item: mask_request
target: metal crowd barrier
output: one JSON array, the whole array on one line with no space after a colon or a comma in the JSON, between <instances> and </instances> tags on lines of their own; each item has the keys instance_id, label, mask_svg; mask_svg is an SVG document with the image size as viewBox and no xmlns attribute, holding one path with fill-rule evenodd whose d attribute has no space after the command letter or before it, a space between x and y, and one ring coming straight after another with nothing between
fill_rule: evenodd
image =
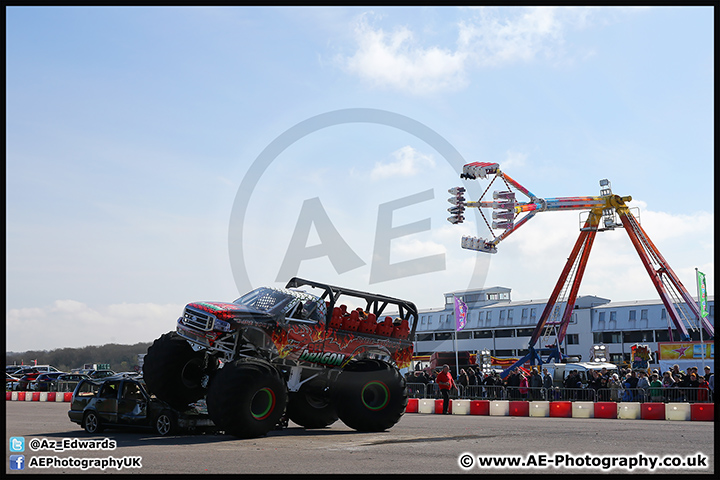
<instances>
[{"instance_id":1,"label":"metal crowd barrier","mask_svg":"<svg viewBox=\"0 0 720 480\"><path fill-rule=\"evenodd\" d=\"M602 388L597 390L590 388L571 388L553 387L549 389L542 387L510 387L490 385L472 385L466 386L458 385L456 389L451 389L450 398L470 399L548 401L638 402L642 403L653 402L667 403L671 402L710 403L714 402L712 391L704 388L688 388L684 387L635 389L613 388ZM441 398L439 387L436 383L407 383L409 398Z\"/></svg>"}]
</instances>

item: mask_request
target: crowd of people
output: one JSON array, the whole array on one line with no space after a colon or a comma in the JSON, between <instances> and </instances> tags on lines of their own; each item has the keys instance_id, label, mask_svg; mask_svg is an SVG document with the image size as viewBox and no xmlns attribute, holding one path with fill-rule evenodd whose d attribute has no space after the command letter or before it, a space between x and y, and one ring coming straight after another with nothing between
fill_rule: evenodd
<instances>
[{"instance_id":1,"label":"crowd of people","mask_svg":"<svg viewBox=\"0 0 720 480\"><path fill-rule=\"evenodd\" d=\"M710 366L705 366L701 374L696 367L689 367L683 372L676 363L669 371L661 372L657 369L650 371L621 368L615 373L603 368L599 370L589 370L586 378L576 370L568 371L560 386L554 384L552 374L545 368L532 367L528 370L516 368L504 379L496 372L482 372L479 367L471 366L460 369L456 380L447 364L438 373L429 369L407 372L407 382L412 385L421 385L426 392L435 393L447 399L455 388L458 395L467 398L478 398L522 400L580 400L664 402L703 402L714 401L714 376ZM427 385L439 385L432 391L427 390Z\"/></svg>"}]
</instances>

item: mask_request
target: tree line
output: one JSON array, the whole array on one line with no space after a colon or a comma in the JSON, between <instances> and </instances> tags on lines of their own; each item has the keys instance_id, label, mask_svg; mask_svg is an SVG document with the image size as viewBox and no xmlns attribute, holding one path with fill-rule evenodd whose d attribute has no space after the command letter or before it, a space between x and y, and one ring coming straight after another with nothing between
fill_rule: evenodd
<instances>
[{"instance_id":1,"label":"tree line","mask_svg":"<svg viewBox=\"0 0 720 480\"><path fill-rule=\"evenodd\" d=\"M89 346L78 348L64 348L47 351L6 352L6 365L31 365L35 364L42 365L51 365L62 371L69 372L73 369L82 367L86 364L110 364L110 368L116 372L133 371L138 364L138 355L146 353L151 342L130 345L110 344L98 346Z\"/></svg>"}]
</instances>

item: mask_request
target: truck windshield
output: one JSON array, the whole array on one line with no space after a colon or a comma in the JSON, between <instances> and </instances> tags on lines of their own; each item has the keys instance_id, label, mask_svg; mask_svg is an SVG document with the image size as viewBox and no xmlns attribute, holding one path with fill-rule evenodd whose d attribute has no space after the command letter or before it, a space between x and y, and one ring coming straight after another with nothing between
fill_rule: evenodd
<instances>
[{"instance_id":1,"label":"truck windshield","mask_svg":"<svg viewBox=\"0 0 720 480\"><path fill-rule=\"evenodd\" d=\"M294 297L290 294L284 291L265 287L261 287L246 294L234 301L234 303L244 305L253 309L274 314L282 311L287 304L292 301Z\"/></svg>"}]
</instances>

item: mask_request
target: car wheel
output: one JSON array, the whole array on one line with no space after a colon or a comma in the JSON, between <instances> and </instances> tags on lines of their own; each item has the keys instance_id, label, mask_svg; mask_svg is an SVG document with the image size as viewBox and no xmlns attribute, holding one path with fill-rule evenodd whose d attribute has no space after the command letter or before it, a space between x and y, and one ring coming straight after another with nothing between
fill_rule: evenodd
<instances>
[{"instance_id":1,"label":"car wheel","mask_svg":"<svg viewBox=\"0 0 720 480\"><path fill-rule=\"evenodd\" d=\"M169 332L156 339L149 348L144 360L143 375L149 391L174 408L182 410L205 395L206 391L201 382L203 375L211 372L204 372L202 367L204 359L204 353L194 351L188 342L174 332Z\"/></svg>"},{"instance_id":2,"label":"car wheel","mask_svg":"<svg viewBox=\"0 0 720 480\"><path fill-rule=\"evenodd\" d=\"M166 436L171 434L175 432L177 421L176 423L175 415L169 410L162 411L156 418L154 425L156 433L162 436Z\"/></svg>"},{"instance_id":3,"label":"car wheel","mask_svg":"<svg viewBox=\"0 0 720 480\"><path fill-rule=\"evenodd\" d=\"M82 425L84 429L87 433L94 434L102 432L103 428L100 419L96 413L92 411L85 414Z\"/></svg>"},{"instance_id":4,"label":"car wheel","mask_svg":"<svg viewBox=\"0 0 720 480\"><path fill-rule=\"evenodd\" d=\"M408 401L408 397L405 379L396 368L384 362L377 360L358 360L347 365L333 386L333 402L340 420L348 426L356 430L367 432L377 432L386 430L396 424L404 413Z\"/></svg>"},{"instance_id":5,"label":"car wheel","mask_svg":"<svg viewBox=\"0 0 720 480\"><path fill-rule=\"evenodd\" d=\"M288 398L286 385L278 371L269 362L253 359L246 359L225 364L217 373L211 382L207 397L207 406L209 415L214 424L226 433L242 438L262 437L275 427L285 411Z\"/></svg>"},{"instance_id":6,"label":"car wheel","mask_svg":"<svg viewBox=\"0 0 720 480\"><path fill-rule=\"evenodd\" d=\"M338 417L334 405L327 396L325 392L326 382L311 380L300 388L298 392L290 393L287 408L287 414L289 419L307 429L326 427L337 421Z\"/></svg>"}]
</instances>

